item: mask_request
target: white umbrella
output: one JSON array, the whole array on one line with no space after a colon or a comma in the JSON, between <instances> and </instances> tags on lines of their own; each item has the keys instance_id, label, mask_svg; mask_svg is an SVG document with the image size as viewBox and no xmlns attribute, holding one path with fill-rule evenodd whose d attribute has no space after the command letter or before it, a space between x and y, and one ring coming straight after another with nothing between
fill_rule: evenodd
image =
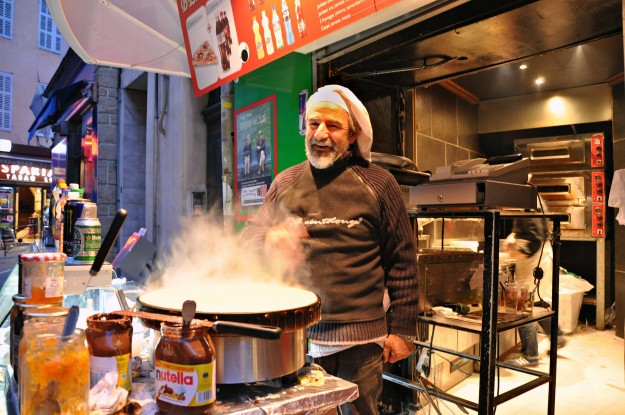
<instances>
[{"instance_id":1,"label":"white umbrella","mask_svg":"<svg viewBox=\"0 0 625 415\"><path fill-rule=\"evenodd\" d=\"M50 12L57 26L72 49L87 63L108 66L128 68L181 76L190 77L190 73L177 6L175 0L46 0Z\"/></svg>"}]
</instances>

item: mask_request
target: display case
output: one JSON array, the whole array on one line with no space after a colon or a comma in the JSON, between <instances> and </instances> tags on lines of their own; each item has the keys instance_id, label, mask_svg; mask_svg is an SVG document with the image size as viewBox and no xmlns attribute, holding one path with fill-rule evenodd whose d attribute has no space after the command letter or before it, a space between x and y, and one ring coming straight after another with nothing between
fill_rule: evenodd
<instances>
[{"instance_id":1,"label":"display case","mask_svg":"<svg viewBox=\"0 0 625 415\"><path fill-rule=\"evenodd\" d=\"M496 210L437 210L410 212L411 219L419 230L420 252L438 251L437 260L420 261L420 292L421 296L418 323L417 353L414 358L416 371L403 371L413 376L403 376L388 372L384 374L385 381L423 393L429 403L435 406L431 397L447 400L464 408L474 410L481 414L493 415L497 406L541 385L548 384L547 414L554 414L555 402L557 347L557 330L551 330L548 372L507 365L497 359L501 353L502 334L514 334L514 328L548 318L552 327L557 327L559 302L558 297L560 240L560 224L563 215ZM500 241L511 229L513 219L532 219L539 218L547 223L553 251L552 298L551 308L534 307L530 310L512 314L503 312L499 304L500 270L505 270L505 266L500 267ZM479 400L471 401L453 395L434 385L422 376L424 369L430 370L429 357L434 353L443 353L458 359L447 359L451 368L456 370L468 362L474 362L473 366L479 373ZM500 368L519 371L529 375L529 381L496 394L494 388ZM454 347L446 347L434 342L434 334L437 328L454 331L475 339L473 343L457 341ZM434 306L449 299L449 303L460 303L469 305L470 309L455 317L442 315L431 310ZM445 279L444 284L425 281L429 278ZM448 275L441 277L441 269L448 269ZM447 261L447 266L441 268L440 263Z\"/></svg>"}]
</instances>

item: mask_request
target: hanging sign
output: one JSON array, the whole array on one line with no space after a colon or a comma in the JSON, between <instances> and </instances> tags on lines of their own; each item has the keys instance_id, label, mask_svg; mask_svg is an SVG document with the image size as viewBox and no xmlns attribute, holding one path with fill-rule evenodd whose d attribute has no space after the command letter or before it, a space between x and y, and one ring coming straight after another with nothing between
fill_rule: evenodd
<instances>
[{"instance_id":1,"label":"hanging sign","mask_svg":"<svg viewBox=\"0 0 625 415\"><path fill-rule=\"evenodd\" d=\"M50 164L27 161L22 161L0 158L0 182L5 181L31 183L41 183L50 184L52 181L52 169Z\"/></svg>"},{"instance_id":2,"label":"hanging sign","mask_svg":"<svg viewBox=\"0 0 625 415\"><path fill-rule=\"evenodd\" d=\"M400 0L323 0L314 2L306 0L177 0L178 7L191 75L196 96L202 95L224 83L231 81L262 66L390 5L397 3Z\"/></svg>"}]
</instances>

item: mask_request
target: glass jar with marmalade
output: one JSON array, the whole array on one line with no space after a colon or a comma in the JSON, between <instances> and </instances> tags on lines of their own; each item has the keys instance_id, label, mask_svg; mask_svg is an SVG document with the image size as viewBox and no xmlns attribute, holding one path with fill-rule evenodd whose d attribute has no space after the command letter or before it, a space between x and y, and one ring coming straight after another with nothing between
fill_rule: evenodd
<instances>
[{"instance_id":1,"label":"glass jar with marmalade","mask_svg":"<svg viewBox=\"0 0 625 415\"><path fill-rule=\"evenodd\" d=\"M210 406L216 399L216 375L214 346L208 334L206 326L194 325L187 326L162 322L161 327L161 337L155 349L155 376L156 402L162 414L187 414L191 415L208 413Z\"/></svg>"},{"instance_id":2,"label":"glass jar with marmalade","mask_svg":"<svg viewBox=\"0 0 625 415\"><path fill-rule=\"evenodd\" d=\"M56 306L31 312L25 312L31 316L25 320L19 348L20 361L19 398L22 414L34 414L55 413L71 415L87 415L89 411L89 357L86 345L84 331L77 329L71 336L63 337L62 333L67 311Z\"/></svg>"},{"instance_id":3,"label":"glass jar with marmalade","mask_svg":"<svg viewBox=\"0 0 625 415\"><path fill-rule=\"evenodd\" d=\"M22 335L25 318L24 311L42 308L52 307L51 305L35 304L27 304L25 301L25 296L21 294L15 294L12 298L14 303L10 315L10 362L13 368L14 378L17 382L19 379L19 345Z\"/></svg>"},{"instance_id":4,"label":"glass jar with marmalade","mask_svg":"<svg viewBox=\"0 0 625 415\"><path fill-rule=\"evenodd\" d=\"M29 304L42 304L61 305L63 300L64 288L64 263L67 258L66 254L60 253L45 252L41 253L31 253L21 254L20 258L22 265L22 286L19 288L25 297L25 302Z\"/></svg>"}]
</instances>

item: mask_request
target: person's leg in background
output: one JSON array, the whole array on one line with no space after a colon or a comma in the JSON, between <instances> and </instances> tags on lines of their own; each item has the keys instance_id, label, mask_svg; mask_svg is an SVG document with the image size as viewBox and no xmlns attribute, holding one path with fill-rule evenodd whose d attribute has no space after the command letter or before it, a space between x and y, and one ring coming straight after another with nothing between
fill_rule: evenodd
<instances>
[{"instance_id":1,"label":"person's leg in background","mask_svg":"<svg viewBox=\"0 0 625 415\"><path fill-rule=\"evenodd\" d=\"M535 323L531 323L517 328L521 342L521 355L517 358L506 360L505 363L516 366L538 366L539 362L537 328Z\"/></svg>"},{"instance_id":2,"label":"person's leg in background","mask_svg":"<svg viewBox=\"0 0 625 415\"><path fill-rule=\"evenodd\" d=\"M541 353L549 354L550 348L551 323L551 319L545 319L538 321L541 329L548 337L542 340L540 345ZM557 347L560 348L567 344L567 340L565 337L565 333L558 327L557 342Z\"/></svg>"},{"instance_id":3,"label":"person's leg in background","mask_svg":"<svg viewBox=\"0 0 625 415\"><path fill-rule=\"evenodd\" d=\"M382 389L383 358L382 354L383 350L378 344L372 343L364 345L356 346L332 355L314 359L315 363L319 364L324 370L330 374L354 383L358 385L359 398L340 406L340 413L344 415L371 415L379 413L377 408Z\"/></svg>"}]
</instances>

